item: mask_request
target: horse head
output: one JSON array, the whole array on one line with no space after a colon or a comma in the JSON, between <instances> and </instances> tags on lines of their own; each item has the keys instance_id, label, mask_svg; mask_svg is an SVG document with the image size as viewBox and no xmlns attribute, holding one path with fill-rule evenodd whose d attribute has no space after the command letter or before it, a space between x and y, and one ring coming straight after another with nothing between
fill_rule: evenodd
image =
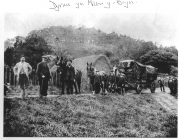
<instances>
[{"instance_id":1,"label":"horse head","mask_svg":"<svg viewBox=\"0 0 179 140\"><path fill-rule=\"evenodd\" d=\"M62 57L59 59L58 55L57 57L57 63L56 61L57 69L57 73L61 73L61 74L65 71L66 65L67 64L66 60Z\"/></svg>"},{"instance_id":2,"label":"horse head","mask_svg":"<svg viewBox=\"0 0 179 140\"><path fill-rule=\"evenodd\" d=\"M89 76L89 77L93 75L95 71L95 69L92 64L93 63L88 64L87 62L87 76Z\"/></svg>"}]
</instances>

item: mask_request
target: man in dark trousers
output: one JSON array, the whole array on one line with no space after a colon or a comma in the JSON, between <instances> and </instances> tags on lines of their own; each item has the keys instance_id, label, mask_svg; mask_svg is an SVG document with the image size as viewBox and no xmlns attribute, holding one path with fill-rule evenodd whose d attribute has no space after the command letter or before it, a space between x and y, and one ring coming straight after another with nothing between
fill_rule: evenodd
<instances>
[{"instance_id":1,"label":"man in dark trousers","mask_svg":"<svg viewBox=\"0 0 179 140\"><path fill-rule=\"evenodd\" d=\"M158 81L161 91L162 93L162 91L165 92L164 79L165 78L160 78Z\"/></svg>"},{"instance_id":2,"label":"man in dark trousers","mask_svg":"<svg viewBox=\"0 0 179 140\"><path fill-rule=\"evenodd\" d=\"M76 95L77 93L77 89L75 81L75 70L73 66L71 65L72 61L73 60L68 60L67 63L66 76L67 90L67 94L71 94L69 93L73 94L73 85L75 87Z\"/></svg>"},{"instance_id":3,"label":"man in dark trousers","mask_svg":"<svg viewBox=\"0 0 179 140\"><path fill-rule=\"evenodd\" d=\"M62 81L60 81L62 85L62 94L64 94L64 90L66 81L66 73L67 65L67 61L63 59L63 58L62 56L60 60L58 64L57 62L57 66L59 66L60 70L60 77L61 75L60 80Z\"/></svg>"},{"instance_id":4,"label":"man in dark trousers","mask_svg":"<svg viewBox=\"0 0 179 140\"><path fill-rule=\"evenodd\" d=\"M50 78L50 73L47 63L47 58L46 56L42 56L42 62L41 62L37 64L37 68L36 72L37 74L40 87L40 97L46 97L47 95L48 85L48 81L49 81L51 77Z\"/></svg>"},{"instance_id":5,"label":"man in dark trousers","mask_svg":"<svg viewBox=\"0 0 179 140\"><path fill-rule=\"evenodd\" d=\"M99 75L99 71L96 71L94 82L95 84L94 83L95 87L95 94L99 94L100 93L101 81L101 76Z\"/></svg>"}]
</instances>

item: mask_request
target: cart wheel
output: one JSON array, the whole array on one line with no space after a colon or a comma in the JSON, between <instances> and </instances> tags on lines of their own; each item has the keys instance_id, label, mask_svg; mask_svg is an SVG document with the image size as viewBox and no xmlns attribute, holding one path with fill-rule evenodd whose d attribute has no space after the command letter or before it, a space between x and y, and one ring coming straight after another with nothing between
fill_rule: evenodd
<instances>
[{"instance_id":1,"label":"cart wheel","mask_svg":"<svg viewBox=\"0 0 179 140\"><path fill-rule=\"evenodd\" d=\"M151 93L155 93L155 89L156 89L155 83L151 83L150 88Z\"/></svg>"},{"instance_id":2,"label":"cart wheel","mask_svg":"<svg viewBox=\"0 0 179 140\"><path fill-rule=\"evenodd\" d=\"M138 94L141 94L142 90L142 86L143 85L139 84L138 83L137 88L136 90Z\"/></svg>"}]
</instances>

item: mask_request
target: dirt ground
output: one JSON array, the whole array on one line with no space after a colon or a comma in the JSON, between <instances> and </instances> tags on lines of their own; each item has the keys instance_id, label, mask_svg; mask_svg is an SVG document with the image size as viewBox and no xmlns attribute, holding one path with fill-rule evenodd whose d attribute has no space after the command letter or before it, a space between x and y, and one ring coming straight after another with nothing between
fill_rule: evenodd
<instances>
[{"instance_id":1,"label":"dirt ground","mask_svg":"<svg viewBox=\"0 0 179 140\"><path fill-rule=\"evenodd\" d=\"M173 114L176 114L177 116L178 112L177 114L178 110L178 100L173 96L169 94L170 92L169 88L165 88L165 92L161 92L159 88L157 88L155 93L153 94L152 95L153 98L159 103L164 107L162 108L164 108L168 111ZM149 90L148 90L144 92L149 92Z\"/></svg>"}]
</instances>

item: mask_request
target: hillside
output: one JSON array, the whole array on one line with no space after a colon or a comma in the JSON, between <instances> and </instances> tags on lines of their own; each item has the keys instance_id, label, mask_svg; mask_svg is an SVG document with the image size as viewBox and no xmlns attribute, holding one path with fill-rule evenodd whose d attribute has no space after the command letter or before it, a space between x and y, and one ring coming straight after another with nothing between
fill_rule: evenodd
<instances>
[{"instance_id":1,"label":"hillside","mask_svg":"<svg viewBox=\"0 0 179 140\"><path fill-rule=\"evenodd\" d=\"M111 53L111 56L115 57L119 57L122 59L129 58L129 56L132 60L133 58L139 49L145 45L149 45L147 46L150 48L156 48L156 47L152 42L148 42L145 44L146 42L142 40L139 40L133 39L125 35L119 35L114 32L108 34L96 29L92 28L88 28L82 27L78 28L71 26L66 27L56 26L52 26L48 28L44 28L40 30L35 30L30 32L29 35L36 34L39 36L43 37L54 49L54 50L58 52L59 48L65 50L67 50L70 55L74 56L74 58L82 57L87 55L96 54L106 53L107 52Z\"/></svg>"},{"instance_id":2,"label":"hillside","mask_svg":"<svg viewBox=\"0 0 179 140\"><path fill-rule=\"evenodd\" d=\"M39 63L41 59L41 55L47 54L51 54L55 55L62 56L69 59L73 59L86 56L103 54L108 57L112 65L116 65L121 60L131 59L142 63L141 57L148 53L150 51L154 50L158 51L159 50L163 52L171 52L176 59L178 55L178 51L175 46L163 47L157 47L157 45L151 41L146 42L143 40L137 40L125 35L117 34L114 32L110 33L106 33L100 30L92 28L87 28L83 26L78 28L71 26L64 27L60 26L50 26L50 27L37 30L33 30L25 37L17 36L12 39L8 39L4 42L5 54L5 63L9 66L13 65L19 61L18 57L22 54L26 55L27 59L33 66L35 69L37 61ZM163 62L163 56L159 56L162 58ZM170 68L171 66L166 65ZM160 68L161 70L164 68Z\"/></svg>"},{"instance_id":3,"label":"hillside","mask_svg":"<svg viewBox=\"0 0 179 140\"><path fill-rule=\"evenodd\" d=\"M35 136L39 137L44 136L53 137L57 136L64 137L129 137L176 137L177 133L177 116L172 115L168 112L149 94L146 93L141 95L133 94L127 94L123 96L115 94L102 96L100 95L64 95L57 98L49 98L45 101L44 99L34 98L24 99L24 100L16 98L8 99L4 99L4 136Z\"/></svg>"}]
</instances>

